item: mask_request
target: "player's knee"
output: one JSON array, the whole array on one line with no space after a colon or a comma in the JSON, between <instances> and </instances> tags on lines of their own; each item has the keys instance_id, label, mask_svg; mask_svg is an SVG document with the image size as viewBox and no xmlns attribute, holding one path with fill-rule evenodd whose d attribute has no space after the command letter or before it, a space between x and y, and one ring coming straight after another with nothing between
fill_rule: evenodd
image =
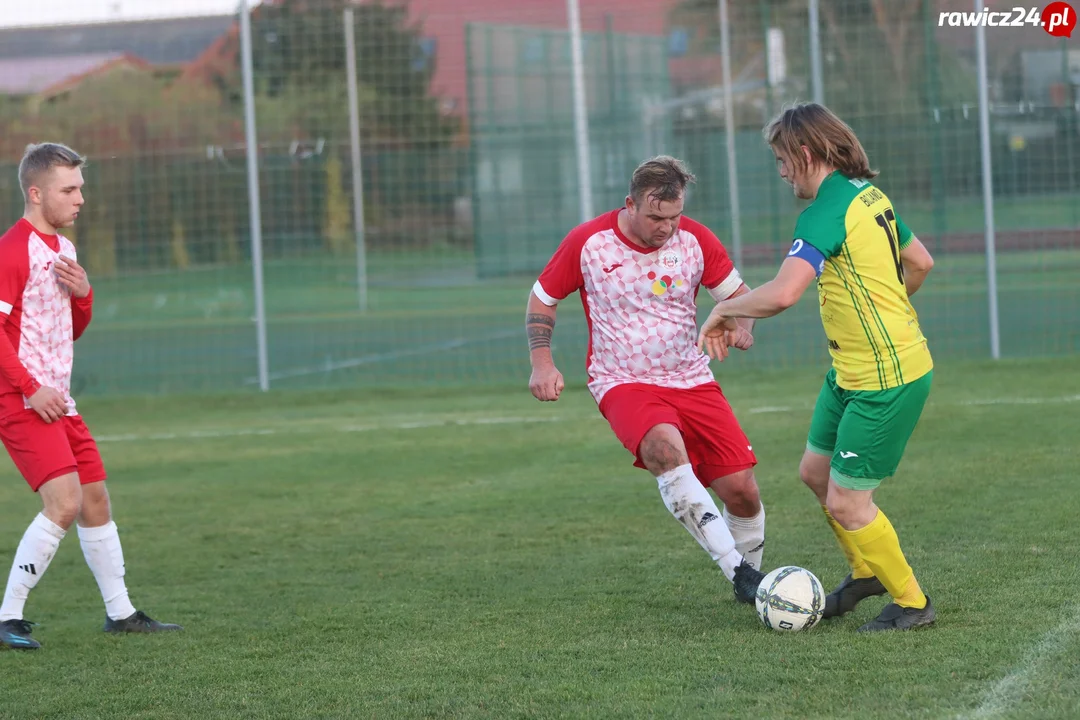
<instances>
[{"instance_id":1,"label":"player's knee","mask_svg":"<svg viewBox=\"0 0 1080 720\"><path fill-rule=\"evenodd\" d=\"M827 497L826 502L826 508L835 521L843 526L844 522L847 517L848 505L835 497Z\"/></svg>"},{"instance_id":2,"label":"player's knee","mask_svg":"<svg viewBox=\"0 0 1080 720\"><path fill-rule=\"evenodd\" d=\"M105 489L104 482L83 485L82 499L78 519L80 524L87 527L95 527L107 524L111 519L111 511L108 493Z\"/></svg>"},{"instance_id":3,"label":"player's knee","mask_svg":"<svg viewBox=\"0 0 1080 720\"><path fill-rule=\"evenodd\" d=\"M67 495L59 497L52 498L50 502L46 502L44 510L47 517L51 519L54 523L62 528L67 529L75 522L81 510L81 502L78 496Z\"/></svg>"},{"instance_id":4,"label":"player's knee","mask_svg":"<svg viewBox=\"0 0 1080 720\"><path fill-rule=\"evenodd\" d=\"M44 514L53 522L64 529L68 529L78 518L82 508L83 494L77 475L73 473L60 476L48 481L38 489L43 505Z\"/></svg>"},{"instance_id":5,"label":"player's knee","mask_svg":"<svg viewBox=\"0 0 1080 720\"><path fill-rule=\"evenodd\" d=\"M820 498L824 500L828 487L830 467L828 457L806 453L800 463L799 468L799 474L801 481L809 487Z\"/></svg>"},{"instance_id":6,"label":"player's knee","mask_svg":"<svg viewBox=\"0 0 1080 720\"><path fill-rule=\"evenodd\" d=\"M734 514L744 517L754 516L760 508L760 493L752 470L746 470L730 476L727 482L727 494L730 498L725 503Z\"/></svg>"},{"instance_id":7,"label":"player's knee","mask_svg":"<svg viewBox=\"0 0 1080 720\"><path fill-rule=\"evenodd\" d=\"M761 507L760 494L753 471L749 469L713 480L710 485L729 513L737 517L756 517Z\"/></svg>"},{"instance_id":8,"label":"player's knee","mask_svg":"<svg viewBox=\"0 0 1080 720\"><path fill-rule=\"evenodd\" d=\"M833 493L829 493L825 503L827 509L834 520L844 528L848 530L857 529L863 525L861 518L864 510L862 504L849 497Z\"/></svg>"},{"instance_id":9,"label":"player's knee","mask_svg":"<svg viewBox=\"0 0 1080 720\"><path fill-rule=\"evenodd\" d=\"M662 424L654 427L646 434L641 443L638 450L642 463L652 472L658 475L676 468L688 462L684 443L681 434L677 428L671 425Z\"/></svg>"}]
</instances>

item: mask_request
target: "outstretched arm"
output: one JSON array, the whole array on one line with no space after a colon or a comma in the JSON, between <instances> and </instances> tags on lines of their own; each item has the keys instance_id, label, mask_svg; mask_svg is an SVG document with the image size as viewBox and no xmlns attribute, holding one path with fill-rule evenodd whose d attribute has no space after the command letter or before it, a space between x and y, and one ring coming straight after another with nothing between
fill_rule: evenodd
<instances>
[{"instance_id":1,"label":"outstretched arm","mask_svg":"<svg viewBox=\"0 0 1080 720\"><path fill-rule=\"evenodd\" d=\"M799 258L789 257L784 261L776 277L755 289L717 304L709 317L716 316L736 318L766 318L774 316L796 304L806 290L816 277L813 266Z\"/></svg>"},{"instance_id":2,"label":"outstretched arm","mask_svg":"<svg viewBox=\"0 0 1080 720\"><path fill-rule=\"evenodd\" d=\"M754 340L752 332L756 321L754 318L739 318L737 321L737 327L731 330L729 335L725 339L727 345L742 350L748 350L754 345ZM746 294L750 292L751 288L744 283L727 299L735 298ZM712 296L719 302L723 302L725 298L719 298L714 294Z\"/></svg>"},{"instance_id":3,"label":"outstretched arm","mask_svg":"<svg viewBox=\"0 0 1080 720\"><path fill-rule=\"evenodd\" d=\"M526 319L526 331L528 336L532 371L530 382L530 390L537 399L543 401L553 401L558 399L564 387L564 378L554 365L550 347L557 311L556 306L548 306L532 291L528 301Z\"/></svg>"},{"instance_id":4,"label":"outstretched arm","mask_svg":"<svg viewBox=\"0 0 1080 720\"><path fill-rule=\"evenodd\" d=\"M740 326L735 318L765 318L774 316L796 304L817 275L814 265L798 256L786 258L775 278L748 292L717 303L699 332L698 346L715 358L724 359L727 355L726 332L734 331Z\"/></svg>"},{"instance_id":5,"label":"outstretched arm","mask_svg":"<svg viewBox=\"0 0 1080 720\"><path fill-rule=\"evenodd\" d=\"M756 322L756 318L751 317L739 318L739 325L745 329L749 333L752 331ZM752 289L744 283L729 299L733 299L748 294Z\"/></svg>"}]
</instances>

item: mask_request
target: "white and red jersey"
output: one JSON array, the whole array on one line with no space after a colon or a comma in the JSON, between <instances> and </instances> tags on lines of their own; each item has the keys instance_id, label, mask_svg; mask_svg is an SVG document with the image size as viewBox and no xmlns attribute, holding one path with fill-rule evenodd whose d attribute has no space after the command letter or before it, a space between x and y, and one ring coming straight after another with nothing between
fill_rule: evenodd
<instances>
[{"instance_id":1,"label":"white and red jersey","mask_svg":"<svg viewBox=\"0 0 1080 720\"><path fill-rule=\"evenodd\" d=\"M621 384L642 383L671 388L692 388L714 380L707 356L697 349L696 295L700 286L705 286L716 300L728 299L744 285L719 239L707 227L684 216L674 236L661 248L650 251L631 243L618 227L618 209L577 227L565 238L534 285L533 292L545 304L552 307L575 291L580 293L590 333L587 366L590 390L598 404L607 391Z\"/></svg>"},{"instance_id":2,"label":"white and red jersey","mask_svg":"<svg viewBox=\"0 0 1080 720\"><path fill-rule=\"evenodd\" d=\"M22 219L0 238L0 401L0 417L29 408L28 398L42 386L52 387L65 397L69 415L77 415L75 403L70 394L74 342L90 322L92 311L92 293L85 298L74 298L59 282L53 267L60 254L76 260L76 248L65 237L38 232L29 221Z\"/></svg>"}]
</instances>

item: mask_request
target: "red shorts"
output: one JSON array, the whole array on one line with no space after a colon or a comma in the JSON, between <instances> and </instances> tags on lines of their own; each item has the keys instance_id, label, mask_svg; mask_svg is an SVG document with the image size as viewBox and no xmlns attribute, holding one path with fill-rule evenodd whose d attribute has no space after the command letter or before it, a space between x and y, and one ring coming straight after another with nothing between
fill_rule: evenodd
<instances>
[{"instance_id":1,"label":"red shorts","mask_svg":"<svg viewBox=\"0 0 1080 720\"><path fill-rule=\"evenodd\" d=\"M683 436L690 462L703 485L708 486L716 479L755 467L757 460L747 438L717 383L712 382L689 389L666 388L645 384L629 384L617 386L606 393L600 403L600 411L624 446L636 457L635 467L646 468L639 455L640 443L649 430L660 424L669 424L678 428Z\"/></svg>"},{"instance_id":2,"label":"red shorts","mask_svg":"<svg viewBox=\"0 0 1080 720\"><path fill-rule=\"evenodd\" d=\"M47 423L33 410L28 409L10 414L0 420L0 437L12 460L35 493L47 481L66 474L78 472L81 485L105 480L106 472L96 444L81 416L66 416L59 421Z\"/></svg>"}]
</instances>

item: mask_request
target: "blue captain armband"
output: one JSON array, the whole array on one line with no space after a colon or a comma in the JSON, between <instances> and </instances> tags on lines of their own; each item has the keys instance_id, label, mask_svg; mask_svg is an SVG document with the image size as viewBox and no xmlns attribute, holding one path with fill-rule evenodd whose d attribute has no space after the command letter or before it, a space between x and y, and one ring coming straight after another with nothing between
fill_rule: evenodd
<instances>
[{"instance_id":1,"label":"blue captain armband","mask_svg":"<svg viewBox=\"0 0 1080 720\"><path fill-rule=\"evenodd\" d=\"M793 244L788 254L788 257L797 257L802 259L809 263L814 269L816 277L820 277L824 269L825 261L825 256L817 249L808 243L801 239L796 239Z\"/></svg>"}]
</instances>

